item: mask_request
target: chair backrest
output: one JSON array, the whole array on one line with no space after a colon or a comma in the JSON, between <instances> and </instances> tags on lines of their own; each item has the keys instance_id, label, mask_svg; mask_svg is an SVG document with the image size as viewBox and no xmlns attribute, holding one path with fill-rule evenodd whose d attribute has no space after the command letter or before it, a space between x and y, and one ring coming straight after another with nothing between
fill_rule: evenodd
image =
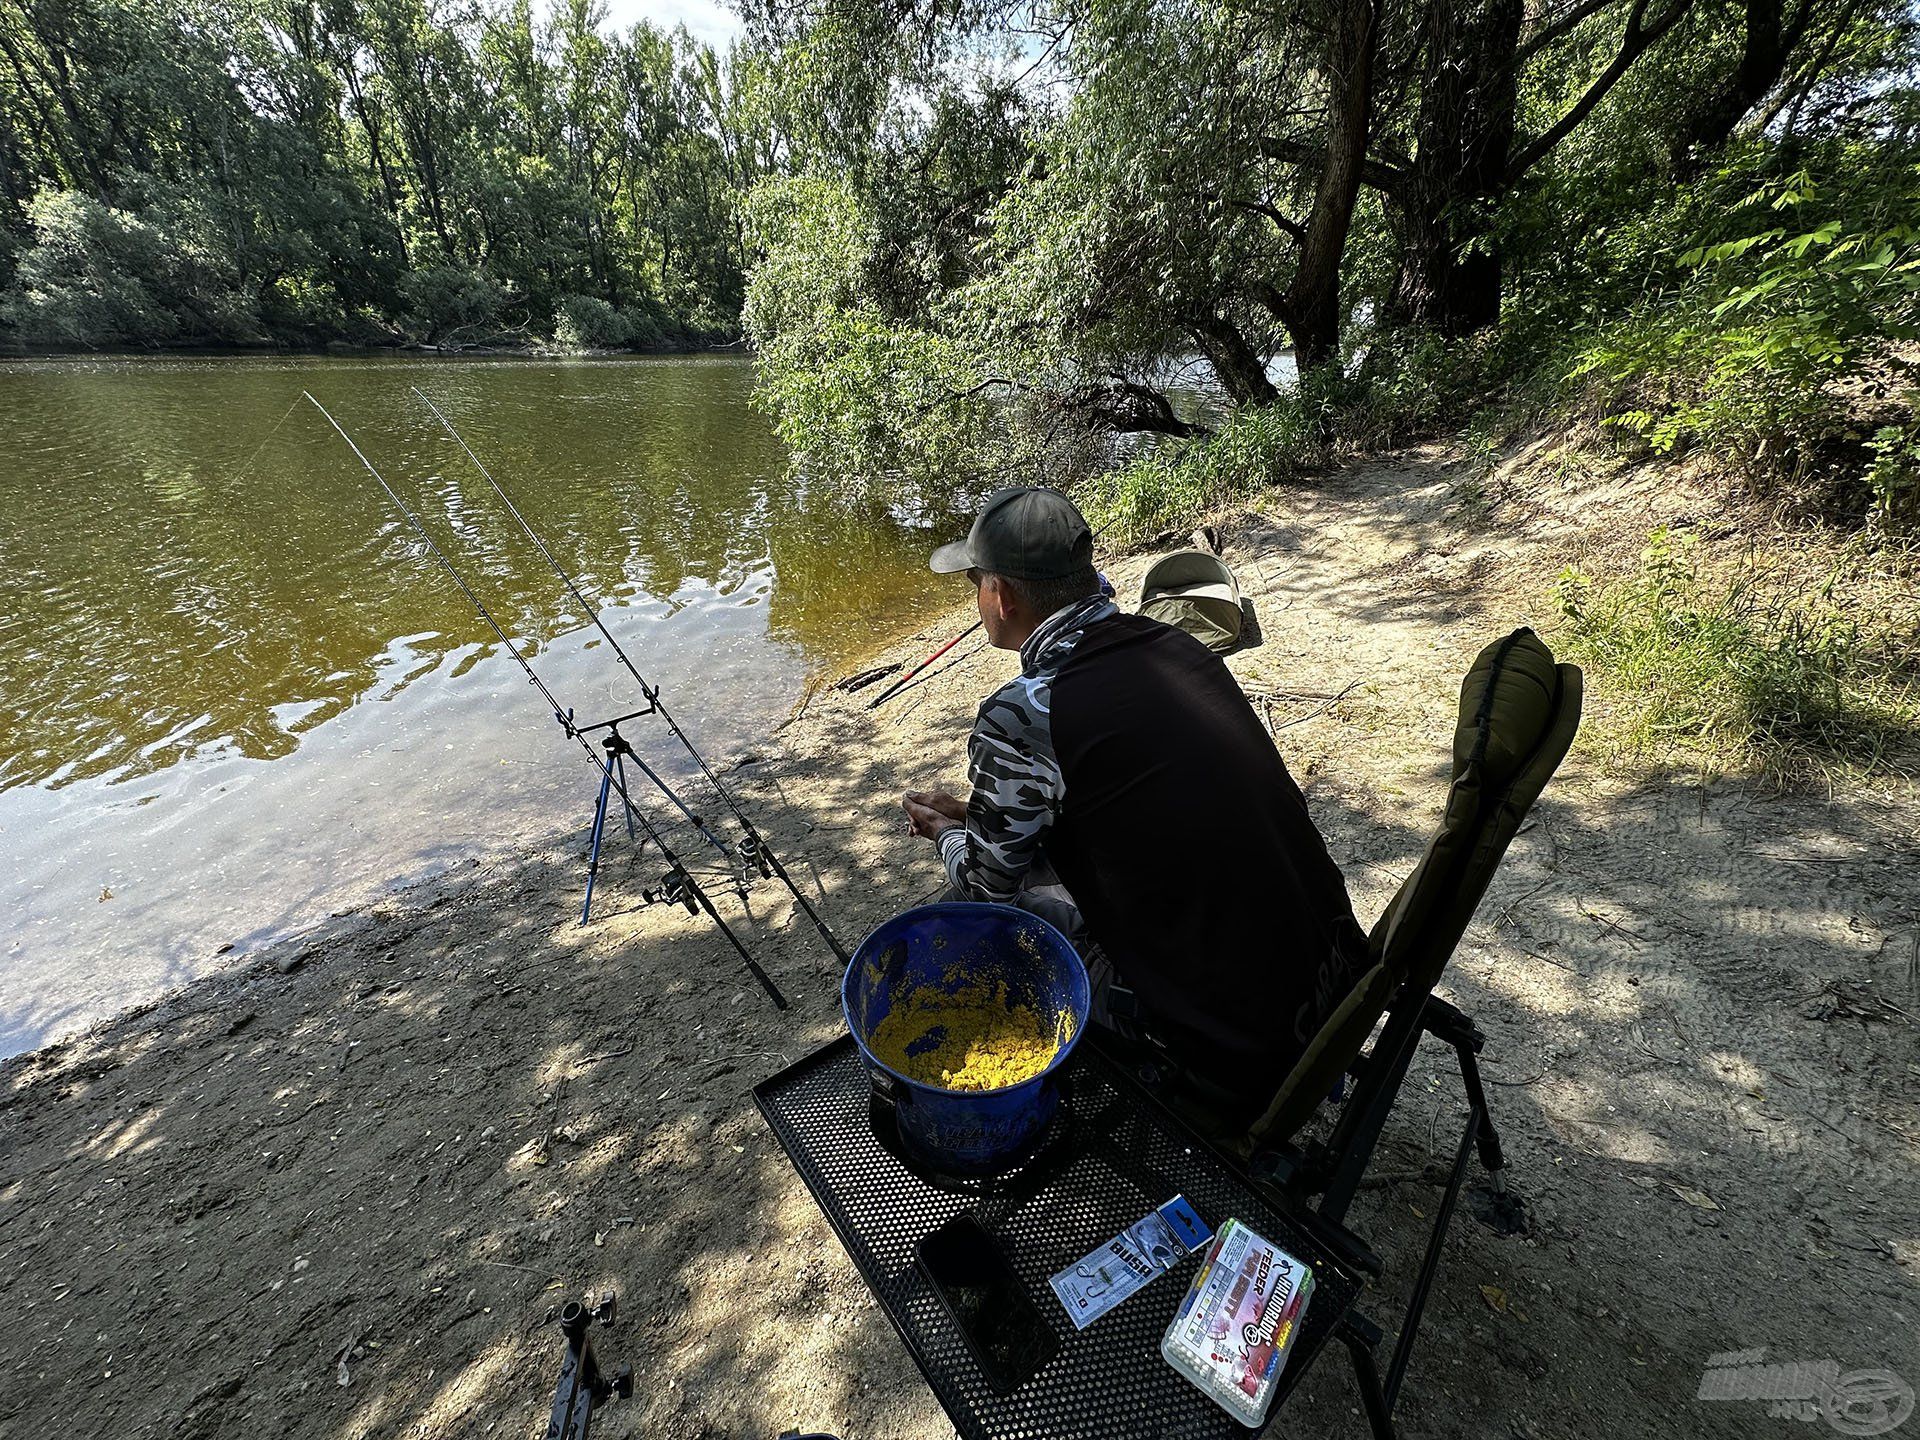
<instances>
[{"instance_id":1,"label":"chair backrest","mask_svg":"<svg viewBox=\"0 0 1920 1440\"><path fill-rule=\"evenodd\" d=\"M1355 1059L1388 1005L1423 1005L1471 920L1513 836L1570 747L1580 722L1583 684L1579 668L1557 663L1547 646L1529 629L1521 629L1483 649L1463 682L1454 741L1451 784L1441 824L1418 865L1388 904L1370 936L1370 966L1319 1030L1243 1143L1246 1153L1280 1143L1301 1127Z\"/></svg>"}]
</instances>

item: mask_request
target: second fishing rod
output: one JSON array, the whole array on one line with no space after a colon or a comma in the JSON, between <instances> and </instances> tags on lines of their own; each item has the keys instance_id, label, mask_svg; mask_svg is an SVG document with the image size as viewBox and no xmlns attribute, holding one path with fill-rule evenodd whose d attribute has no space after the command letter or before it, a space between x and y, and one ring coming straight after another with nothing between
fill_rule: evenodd
<instances>
[{"instance_id":1,"label":"second fishing rod","mask_svg":"<svg viewBox=\"0 0 1920 1440\"><path fill-rule=\"evenodd\" d=\"M595 766L609 779L627 812L670 867L660 898L685 905L691 911L704 911L779 1009L788 1009L788 1001L716 909L709 896L643 810L633 801L623 780L614 772L612 759L602 762L586 732L572 725L569 711L565 711L530 663L469 586L411 506L398 494L334 417L310 392L301 393L313 404L417 532L427 548L518 664L572 738L576 739Z\"/></svg>"},{"instance_id":2,"label":"second fishing rod","mask_svg":"<svg viewBox=\"0 0 1920 1440\"><path fill-rule=\"evenodd\" d=\"M600 611L584 594L568 571L561 565L494 476L435 403L417 387L410 387L484 478L630 674L655 712L691 757L742 828L741 859L780 880L843 965L850 959L848 952L800 888L757 828L690 738L672 716L655 685L651 687L601 617Z\"/></svg>"}]
</instances>

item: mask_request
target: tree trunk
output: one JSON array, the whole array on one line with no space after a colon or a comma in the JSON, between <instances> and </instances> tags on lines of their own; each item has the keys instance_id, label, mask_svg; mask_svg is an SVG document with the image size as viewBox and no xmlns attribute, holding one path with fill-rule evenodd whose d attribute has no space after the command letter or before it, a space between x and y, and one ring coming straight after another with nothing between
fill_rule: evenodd
<instances>
[{"instance_id":1,"label":"tree trunk","mask_svg":"<svg viewBox=\"0 0 1920 1440\"><path fill-rule=\"evenodd\" d=\"M1804 35L1814 9L1813 0L1802 0L1793 16L1785 16L1782 0L1744 0L1742 54L1734 70L1694 113L1686 131L1675 148L1675 169L1683 180L1700 173L1708 155L1725 144L1739 124L1781 80L1790 54ZM1842 27L1850 23L1855 7L1848 5L1839 9L1836 23Z\"/></svg>"},{"instance_id":2,"label":"tree trunk","mask_svg":"<svg viewBox=\"0 0 1920 1440\"><path fill-rule=\"evenodd\" d=\"M1233 323L1215 313L1190 320L1188 327L1234 406L1271 404L1277 397L1277 391L1267 376L1262 358Z\"/></svg>"},{"instance_id":3,"label":"tree trunk","mask_svg":"<svg viewBox=\"0 0 1920 1440\"><path fill-rule=\"evenodd\" d=\"M1462 334L1498 320L1501 262L1489 233L1486 207L1500 193L1514 134L1517 97L1517 51L1523 14L1522 0L1478 0L1470 4L1430 6L1426 17L1415 155L1394 199L1403 255L1387 312L1396 323L1425 325L1450 334Z\"/></svg>"},{"instance_id":4,"label":"tree trunk","mask_svg":"<svg viewBox=\"0 0 1920 1440\"><path fill-rule=\"evenodd\" d=\"M1326 60L1329 94L1326 128L1327 146L1293 277L1280 308L1294 343L1296 363L1302 373L1337 360L1341 325L1340 294L1341 260L1366 162L1372 122L1374 65L1379 31L1374 0L1341 0L1333 19Z\"/></svg>"},{"instance_id":5,"label":"tree trunk","mask_svg":"<svg viewBox=\"0 0 1920 1440\"><path fill-rule=\"evenodd\" d=\"M380 140L379 127L371 113L350 54L342 53L338 58L339 69L368 144L370 159L380 180L394 227L403 267L412 268L402 217L402 207L397 183L388 163Z\"/></svg>"}]
</instances>

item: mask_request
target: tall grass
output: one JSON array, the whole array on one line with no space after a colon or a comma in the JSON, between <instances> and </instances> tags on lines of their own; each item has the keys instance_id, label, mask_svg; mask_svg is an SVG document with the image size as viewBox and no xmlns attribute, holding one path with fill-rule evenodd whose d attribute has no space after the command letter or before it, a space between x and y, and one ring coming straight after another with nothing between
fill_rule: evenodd
<instances>
[{"instance_id":1,"label":"tall grass","mask_svg":"<svg viewBox=\"0 0 1920 1440\"><path fill-rule=\"evenodd\" d=\"M1246 501L1267 486L1296 479L1327 460L1319 410L1297 392L1284 395L1271 405L1234 412L1206 438L1143 450L1119 466L1091 478L1082 486L1078 497L1090 523L1120 544L1134 542L1171 529L1184 529L1220 505Z\"/></svg>"},{"instance_id":2,"label":"tall grass","mask_svg":"<svg viewBox=\"0 0 1920 1440\"><path fill-rule=\"evenodd\" d=\"M1749 565L1730 580L1703 576L1688 544L1663 527L1652 533L1638 574L1603 586L1570 567L1558 579L1554 592L1566 624L1565 648L1623 702L1600 730L1604 746L1626 761L1656 761L1687 753L1707 770L1757 773L1779 785L1797 784L1839 768L1909 771L1920 749L1920 685L1911 655L1904 657L1886 636L1866 633L1841 596L1844 575L1836 568L1819 588L1781 594Z\"/></svg>"}]
</instances>

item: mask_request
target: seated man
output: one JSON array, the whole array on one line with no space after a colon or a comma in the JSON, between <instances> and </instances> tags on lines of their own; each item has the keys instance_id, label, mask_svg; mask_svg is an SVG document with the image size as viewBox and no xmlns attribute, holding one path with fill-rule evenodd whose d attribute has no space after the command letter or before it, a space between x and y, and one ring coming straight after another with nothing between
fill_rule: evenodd
<instances>
[{"instance_id":1,"label":"seated man","mask_svg":"<svg viewBox=\"0 0 1920 1440\"><path fill-rule=\"evenodd\" d=\"M1020 487L990 496L966 539L934 552L935 572L969 574L989 643L1019 652L1022 672L981 705L969 742L971 797L913 791L904 800L912 831L936 843L954 891L964 899L1022 904L1062 926L1087 957L1095 988L1094 1018L1129 1039L1151 1042L1196 1082L1220 1120L1239 1127L1257 1118L1319 1025L1365 968L1366 945L1344 885L1276 749L1226 665L1195 638L1152 619L1122 613L1099 591L1089 527L1059 491Z\"/></svg>"}]
</instances>

